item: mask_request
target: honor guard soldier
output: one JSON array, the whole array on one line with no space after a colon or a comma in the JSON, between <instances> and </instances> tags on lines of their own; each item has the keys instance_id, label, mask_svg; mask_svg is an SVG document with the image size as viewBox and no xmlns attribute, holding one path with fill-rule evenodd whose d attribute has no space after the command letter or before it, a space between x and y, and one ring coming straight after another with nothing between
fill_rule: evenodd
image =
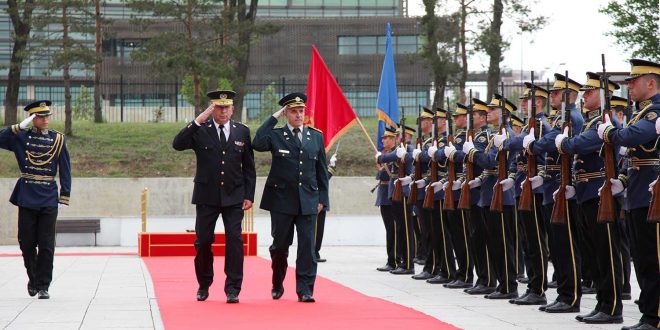
<instances>
[{"instance_id":1,"label":"honor guard soldier","mask_svg":"<svg viewBox=\"0 0 660 330\"><path fill-rule=\"evenodd\" d=\"M491 134L488 128L487 118L488 104L474 97L472 109L472 126L475 132L473 141L469 136L463 143L462 149L458 151L455 146L451 145L444 148L445 155L448 159L457 163L464 163L463 172L467 173L466 166L473 166L475 179L467 182L470 189L470 195L469 226L471 227L472 237L471 241L473 245L471 249L476 270L477 276L477 280L472 288L468 288L463 291L469 294L489 294L495 291L496 279L493 263L492 254L487 243L487 232L486 223L482 213L482 209L479 205L480 200L481 180L477 178L482 174L483 168L474 161L473 153L469 154L467 152L473 149L483 151L486 149Z\"/></svg>"},{"instance_id":2,"label":"honor guard soldier","mask_svg":"<svg viewBox=\"0 0 660 330\"><path fill-rule=\"evenodd\" d=\"M69 156L64 135L54 130L48 130L51 101L44 100L28 104L24 109L30 116L19 124L8 127L0 131L0 148L8 150L15 154L21 173L9 201L18 207L18 239L28 277L27 291L30 296L38 295L38 299L49 299L49 287L52 280L52 274L55 244L55 231L58 209L68 206L71 189L71 176ZM60 184L59 191L55 178L58 174ZM27 128L32 122L32 129Z\"/></svg>"},{"instance_id":3,"label":"honor guard soldier","mask_svg":"<svg viewBox=\"0 0 660 330\"><path fill-rule=\"evenodd\" d=\"M545 175L549 176L544 183L544 213L549 230L550 244L550 252L554 259L554 265L557 269L558 296L555 302L545 306L542 306L538 309L550 313L568 313L579 312L581 294L580 252L576 241L577 227L575 221L575 202L574 189L567 188L567 224L549 224L554 204L553 195L558 188L561 177L558 153L555 143L556 136L561 133L563 121L558 116L565 116L570 119L573 132L581 132L584 121L579 109L575 105L578 93L582 85L560 74L555 74L555 81L550 91L550 103L555 108L560 108L567 102L568 106L562 114L558 113L553 128L538 139L531 132L523 138L523 148L535 155L546 153ZM564 92L568 92L568 100L563 100Z\"/></svg>"},{"instance_id":4,"label":"honor guard soldier","mask_svg":"<svg viewBox=\"0 0 660 330\"><path fill-rule=\"evenodd\" d=\"M242 284L244 256L241 225L244 212L252 207L256 182L256 176L253 152L250 140L250 131L248 127L231 119L233 112L233 100L235 92L227 90L220 90L206 93L212 103L209 107L178 133L173 142L173 148L179 151L191 149L195 152L197 165L194 181L192 203L196 205L195 239L195 272L199 286L196 297L198 301L205 301L209 295L208 291L214 277L212 244L215 238L215 228L218 217L222 215L226 238L226 256L224 269L226 276L224 288L228 303L238 303Z\"/></svg>"},{"instance_id":5,"label":"honor guard soldier","mask_svg":"<svg viewBox=\"0 0 660 330\"><path fill-rule=\"evenodd\" d=\"M612 179L612 193L615 194L627 189L626 210L626 220L632 229L633 260L641 290L639 301L639 310L643 314L639 323L623 329L652 329L660 327L660 278L659 273L660 247L660 223L647 220L651 196L648 185L658 176L656 169L659 164L656 148L658 136L655 127L660 110L660 63L634 58L631 62L631 77L627 78L631 99L636 102L638 111L631 119L626 128L616 128L607 117L598 127L598 134L604 141L627 148L627 156L630 161L627 173L620 174L619 179Z\"/></svg>"},{"instance_id":6,"label":"honor guard soldier","mask_svg":"<svg viewBox=\"0 0 660 330\"><path fill-rule=\"evenodd\" d=\"M296 291L299 302L316 302L313 296L317 267L314 257L314 232L316 216L324 207L329 206L327 164L322 132L314 128L303 126L306 95L299 93L291 93L282 98L278 103L282 108L266 120L256 132L253 142L253 148L258 151L272 153L272 165L266 181L260 208L270 211L273 241L269 249L272 261L272 298L278 300L284 293L283 283L287 269L287 259L295 228L297 233L298 245L296 264ZM286 125L276 129L277 120L283 113L286 118Z\"/></svg>"},{"instance_id":7,"label":"honor guard soldier","mask_svg":"<svg viewBox=\"0 0 660 330\"><path fill-rule=\"evenodd\" d=\"M565 132L556 136L555 144L559 152L575 155L574 174L575 180L574 187L577 205L577 221L580 231L579 240L582 256L582 273L589 273L597 292L597 304L594 310L587 314L577 316L576 320L587 323L623 323L621 298L622 272L621 258L613 256L620 256L620 248L619 229L616 223L598 222L597 217L600 202L598 190L604 183L605 174L602 169L606 166L600 155L603 145L597 134L597 126L601 121L601 107L605 106L601 101L601 76L592 72L587 72L587 80L581 89L583 93L584 105L582 111L586 123L581 133L574 132L572 137L568 137ZM608 94L619 89L619 85L609 80Z\"/></svg>"},{"instance_id":8,"label":"honor guard soldier","mask_svg":"<svg viewBox=\"0 0 660 330\"><path fill-rule=\"evenodd\" d=\"M380 164L380 168L375 176L378 183L375 188L376 190L376 199L375 206L379 207L381 216L384 224L386 235L386 243L387 261L385 265L376 269L379 271L389 272L397 268L397 257L395 221L389 187L392 174L395 171L393 163ZM383 146L382 153L387 153L393 151L396 146L396 139L397 135L396 128L390 127L386 127L383 135L381 138ZM376 159L380 156L381 152L377 152Z\"/></svg>"},{"instance_id":9,"label":"honor guard soldier","mask_svg":"<svg viewBox=\"0 0 660 330\"><path fill-rule=\"evenodd\" d=\"M525 237L522 229L521 224L518 220L518 211L514 212L515 234L515 265L517 277L516 277L519 282L524 281L526 284L525 271L525 266L523 250L523 244L525 244ZM515 203L517 206L520 197L521 189L520 185L525 176L524 173L519 173L518 168L518 159L522 153L519 152L509 154L515 161L511 162L510 176L514 181L514 191ZM513 132L512 136L519 136L525 126L525 121L520 117L514 113L510 113L510 120L511 128Z\"/></svg>"},{"instance_id":10,"label":"honor guard soldier","mask_svg":"<svg viewBox=\"0 0 660 330\"><path fill-rule=\"evenodd\" d=\"M425 176L430 170L429 163L429 159L420 159L422 152L431 142L431 138L433 127L433 121L434 111L426 107L422 107L422 110L418 119L418 139L412 152L413 163L415 169L412 175L413 180L410 184L410 191L416 188L416 193L410 196L416 197L416 201L410 201L409 204L413 209L416 216L415 228L416 254L415 262L424 266L422 272L412 276L413 279L420 280L425 280L431 278L437 272L434 266L434 252L432 248L431 231L431 224L432 210L423 209L422 205L424 200L425 192ZM421 177L416 177L418 167L420 170Z\"/></svg>"}]
</instances>

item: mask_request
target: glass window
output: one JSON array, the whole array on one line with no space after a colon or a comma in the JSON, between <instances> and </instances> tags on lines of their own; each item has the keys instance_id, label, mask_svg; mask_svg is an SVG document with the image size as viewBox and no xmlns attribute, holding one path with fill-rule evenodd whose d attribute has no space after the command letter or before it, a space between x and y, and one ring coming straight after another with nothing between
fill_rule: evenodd
<instances>
[{"instance_id":1,"label":"glass window","mask_svg":"<svg viewBox=\"0 0 660 330\"><path fill-rule=\"evenodd\" d=\"M357 37L351 36L339 36L338 39L338 54L343 55L353 55L357 54Z\"/></svg>"},{"instance_id":2,"label":"glass window","mask_svg":"<svg viewBox=\"0 0 660 330\"><path fill-rule=\"evenodd\" d=\"M269 5L274 6L286 6L287 4L287 0L270 0L269 3L270 1Z\"/></svg>"},{"instance_id":3,"label":"glass window","mask_svg":"<svg viewBox=\"0 0 660 330\"><path fill-rule=\"evenodd\" d=\"M375 6L376 4L376 0L359 0L359 5L362 6Z\"/></svg>"},{"instance_id":4,"label":"glass window","mask_svg":"<svg viewBox=\"0 0 660 330\"><path fill-rule=\"evenodd\" d=\"M341 6L341 0L324 0L324 6Z\"/></svg>"},{"instance_id":5,"label":"glass window","mask_svg":"<svg viewBox=\"0 0 660 330\"><path fill-rule=\"evenodd\" d=\"M375 36L360 36L358 39L358 53L361 54L375 54L377 51L377 37Z\"/></svg>"}]
</instances>

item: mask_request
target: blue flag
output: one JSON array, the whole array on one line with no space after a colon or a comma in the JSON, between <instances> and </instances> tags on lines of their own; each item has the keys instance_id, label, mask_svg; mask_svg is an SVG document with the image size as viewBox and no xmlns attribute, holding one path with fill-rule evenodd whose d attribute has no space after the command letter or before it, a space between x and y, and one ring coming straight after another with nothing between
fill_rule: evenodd
<instances>
[{"instance_id":1,"label":"blue flag","mask_svg":"<svg viewBox=\"0 0 660 330\"><path fill-rule=\"evenodd\" d=\"M387 23L386 44L385 54L381 76L376 108L377 116L379 120L378 125L377 139L378 143L378 151L382 150L382 143L381 139L383 135L386 126L396 127L399 121L397 89L393 55L392 42L390 28L390 23Z\"/></svg>"}]
</instances>

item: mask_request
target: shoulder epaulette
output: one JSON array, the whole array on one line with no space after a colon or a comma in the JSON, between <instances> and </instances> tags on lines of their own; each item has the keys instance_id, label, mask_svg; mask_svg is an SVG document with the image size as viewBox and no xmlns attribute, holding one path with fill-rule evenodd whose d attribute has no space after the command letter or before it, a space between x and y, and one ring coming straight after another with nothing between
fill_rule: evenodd
<instances>
[{"instance_id":1,"label":"shoulder epaulette","mask_svg":"<svg viewBox=\"0 0 660 330\"><path fill-rule=\"evenodd\" d=\"M233 122L237 124L238 124L247 128L248 128L250 127L245 124L241 122L235 121Z\"/></svg>"},{"instance_id":2,"label":"shoulder epaulette","mask_svg":"<svg viewBox=\"0 0 660 330\"><path fill-rule=\"evenodd\" d=\"M322 134L323 132L320 130L314 127L308 126L306 127L313 130L314 130Z\"/></svg>"}]
</instances>

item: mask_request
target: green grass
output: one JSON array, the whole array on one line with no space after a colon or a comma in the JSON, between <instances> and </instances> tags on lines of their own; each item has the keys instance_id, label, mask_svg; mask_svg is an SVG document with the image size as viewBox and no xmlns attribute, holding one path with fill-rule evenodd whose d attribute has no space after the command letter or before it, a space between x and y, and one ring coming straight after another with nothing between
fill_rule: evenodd
<instances>
[{"instance_id":1,"label":"green grass","mask_svg":"<svg viewBox=\"0 0 660 330\"><path fill-rule=\"evenodd\" d=\"M139 124L129 123L106 123L96 124L84 121L74 121L73 126L74 135L67 138L67 145L71 158L73 177L177 177L194 175L195 167L195 158L193 150L178 152L171 148L172 139L186 123L143 123ZM340 140L340 149L338 155L338 176L371 176L375 174L374 153L360 128L356 123ZM8 151L0 150L0 177L18 177L19 171L14 156ZM257 175L267 176L270 165L270 154L255 152ZM373 140L377 123L375 119L366 119L362 121ZM63 122L52 122L50 127L63 132ZM252 137L260 123L250 121ZM335 144L329 154L335 153Z\"/></svg>"}]
</instances>

